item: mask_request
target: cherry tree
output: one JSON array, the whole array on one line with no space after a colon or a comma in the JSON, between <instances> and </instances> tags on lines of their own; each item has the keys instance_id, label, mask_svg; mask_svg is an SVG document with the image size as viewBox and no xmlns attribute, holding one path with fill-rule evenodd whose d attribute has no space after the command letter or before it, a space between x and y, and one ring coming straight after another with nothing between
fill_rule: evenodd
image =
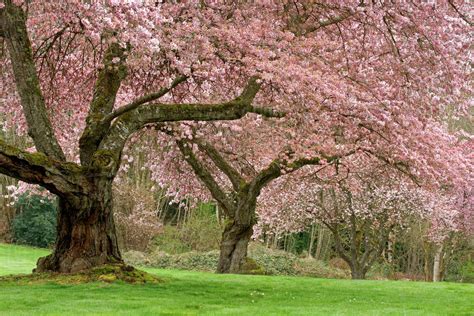
<instances>
[{"instance_id":1,"label":"cherry tree","mask_svg":"<svg viewBox=\"0 0 474 316\"><path fill-rule=\"evenodd\" d=\"M92 3L75 1L55 2L5 0L0 5L0 33L8 53L2 56L2 64L6 71L2 73L2 108L15 119L10 123L25 126L38 152L30 153L11 146L0 140L0 172L26 182L40 185L59 197L58 237L54 253L38 261L37 271L74 272L110 262L122 262L116 236L112 213L112 182L120 166L122 150L129 136L149 123L186 120L228 120L240 118L250 111L271 116L271 111L254 107L252 102L260 87L256 80L247 75L243 66L238 75L227 76L224 61L218 62L219 48L213 46L212 41L220 42L218 29L210 19L205 26L207 14L218 20L226 13L214 8L201 8L198 4L158 6L152 3L106 1ZM220 88L221 95L236 95L240 83L247 81L244 92L229 101L206 103L210 98L192 92L205 83L211 91L214 80ZM152 103L188 79L192 83L180 92L189 95L176 96L177 103L170 96L166 103ZM207 27L211 28L209 36L196 41L188 36L189 32L198 34ZM213 73L212 77L197 82L205 72ZM196 61L205 66L193 68L194 74L189 73ZM184 49L189 43L191 47L185 54ZM193 23L193 12L198 20ZM220 99L218 94L212 100Z\"/></svg>"},{"instance_id":2,"label":"cherry tree","mask_svg":"<svg viewBox=\"0 0 474 316\"><path fill-rule=\"evenodd\" d=\"M254 120L244 119L231 124L223 123L168 124L160 127L162 131L175 132L174 139L164 138L158 141L165 152L156 160L150 159L150 168L154 170L156 180L162 185L170 187L170 195L207 198L211 197L221 204L224 199L239 200L239 182L251 183L276 161L285 165L304 160L318 159L321 167L337 159L356 153L363 153L373 157L420 182L434 186L460 180L459 174L466 174L472 170L472 158L463 154L458 148L473 147L471 142L458 143L456 137L449 135L440 120L444 106L457 100L457 110L462 111L469 102L466 96L470 88L462 80L466 78L467 37L459 32L470 28L468 17L459 14L465 9L454 4L438 5L423 4L419 6L407 4L397 5L381 4L314 3L294 2L279 5L267 4L265 14L258 15L259 30L253 28L258 21L250 19L247 25L263 38L272 37L271 44L256 55L255 68L260 69L260 80L263 88L257 97L257 103L271 103L273 107L286 113L278 120ZM238 252L238 263L246 252L237 246L236 237L221 254ZM233 17L255 17L255 13L240 9ZM251 215L238 231L249 231ZM444 38L446 30L451 32L456 45ZM450 85L440 81L438 76L451 78ZM246 206L248 214L254 214L253 203ZM249 41L254 41L236 29L232 30ZM241 234L243 246L248 242L247 234ZM429 24L417 23L423 19L434 21ZM248 52L240 62L249 62ZM201 181L192 181L193 171ZM436 32L432 27L447 26ZM224 210L233 208L229 202ZM272 30L263 34L262 29ZM185 160L190 166L182 165ZM445 58L440 58L441 51Z\"/></svg>"},{"instance_id":3,"label":"cherry tree","mask_svg":"<svg viewBox=\"0 0 474 316\"><path fill-rule=\"evenodd\" d=\"M465 111L473 88L469 84L471 16L469 3L386 3L343 1L308 2L304 1L260 2L256 3L191 1L173 2L104 0L95 2L70 0L58 2L3 0L0 4L0 35L3 40L1 86L3 93L0 105L7 115L10 125L16 124L30 135L37 152L32 153L12 147L0 139L0 172L32 184L38 184L59 196L60 210L57 246L54 253L38 262L38 269L71 272L110 262L121 262L111 211L112 200L111 187L120 165L123 148L132 134L154 124L176 127L182 121L201 132L217 129L206 142L221 150L231 146L241 159L250 158L258 173L277 158L289 165L301 159L340 157L353 152L361 152L373 156L403 173L434 184L454 182L471 167L472 157L461 156L456 148L470 143L457 144L439 120L446 105L455 105L455 112ZM248 113L255 113L234 124L218 123L200 124L195 121L237 120ZM261 128L267 133L258 144L259 135L251 134ZM192 180L187 178L180 191L185 192ZM222 131L221 144L214 143ZM181 153L171 149L175 158ZM274 117L279 119L266 120L261 117Z\"/></svg>"}]
</instances>

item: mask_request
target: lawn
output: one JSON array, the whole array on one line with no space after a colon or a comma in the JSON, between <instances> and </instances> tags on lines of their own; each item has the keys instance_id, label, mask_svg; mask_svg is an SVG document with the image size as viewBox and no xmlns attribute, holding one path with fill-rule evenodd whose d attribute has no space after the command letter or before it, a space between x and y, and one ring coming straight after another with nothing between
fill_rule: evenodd
<instances>
[{"instance_id":1,"label":"lawn","mask_svg":"<svg viewBox=\"0 0 474 316\"><path fill-rule=\"evenodd\" d=\"M409 282L395 281L359 281L289 277L226 275L218 275L207 273L154 269L145 269L165 280L161 284L136 285L117 283L94 283L75 285L44 284L20 285L10 282L0 282L0 315L198 315L396 315L474 315L474 285L469 284ZM46 254L45 250L14 246L0 245L0 275L15 273L29 273L35 264L37 257Z\"/></svg>"}]
</instances>

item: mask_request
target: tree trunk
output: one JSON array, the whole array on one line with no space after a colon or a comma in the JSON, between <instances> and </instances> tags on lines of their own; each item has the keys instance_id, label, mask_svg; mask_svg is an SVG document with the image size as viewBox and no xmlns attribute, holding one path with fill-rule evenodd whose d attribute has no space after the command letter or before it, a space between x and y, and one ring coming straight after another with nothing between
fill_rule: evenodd
<instances>
[{"instance_id":1,"label":"tree trunk","mask_svg":"<svg viewBox=\"0 0 474 316\"><path fill-rule=\"evenodd\" d=\"M310 241L308 251L308 258L313 258L312 253L315 237L315 224L312 224L311 226L310 237Z\"/></svg>"},{"instance_id":2,"label":"tree trunk","mask_svg":"<svg viewBox=\"0 0 474 316\"><path fill-rule=\"evenodd\" d=\"M241 268L247 257L247 251L249 242L253 233L253 224L242 224L234 220L227 224L222 235L219 261L217 271L219 273L237 273L241 272Z\"/></svg>"},{"instance_id":3,"label":"tree trunk","mask_svg":"<svg viewBox=\"0 0 474 316\"><path fill-rule=\"evenodd\" d=\"M34 272L40 272L51 271L63 273L73 273L85 270L108 263L123 263L119 249L115 228L112 209L112 188L111 183L102 184L98 186L93 195L81 200L81 205L76 207L63 198L59 198L59 208L56 246L54 251L51 255L38 259L37 266Z\"/></svg>"},{"instance_id":4,"label":"tree trunk","mask_svg":"<svg viewBox=\"0 0 474 316\"><path fill-rule=\"evenodd\" d=\"M365 279L365 275L366 273L363 268L361 268L357 266L351 265L351 278L354 280L358 280L358 279L362 280Z\"/></svg>"},{"instance_id":5,"label":"tree trunk","mask_svg":"<svg viewBox=\"0 0 474 316\"><path fill-rule=\"evenodd\" d=\"M437 247L436 252L434 257L433 270L433 282L437 282L441 281L441 261L443 250L443 246L442 244Z\"/></svg>"},{"instance_id":6,"label":"tree trunk","mask_svg":"<svg viewBox=\"0 0 474 316\"><path fill-rule=\"evenodd\" d=\"M323 226L319 224L318 227L318 236L317 243L316 252L314 257L319 260L322 260L322 251L324 235L324 228Z\"/></svg>"}]
</instances>

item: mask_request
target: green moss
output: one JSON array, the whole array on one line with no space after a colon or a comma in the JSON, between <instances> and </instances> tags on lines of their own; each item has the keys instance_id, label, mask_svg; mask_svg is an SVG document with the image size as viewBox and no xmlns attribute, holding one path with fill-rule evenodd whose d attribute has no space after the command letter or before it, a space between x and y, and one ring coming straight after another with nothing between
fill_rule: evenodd
<instances>
[{"instance_id":1,"label":"green moss","mask_svg":"<svg viewBox=\"0 0 474 316\"><path fill-rule=\"evenodd\" d=\"M100 168L103 168L109 166L113 161L115 157L111 150L98 150L94 153L93 158L93 166Z\"/></svg>"},{"instance_id":2,"label":"green moss","mask_svg":"<svg viewBox=\"0 0 474 316\"><path fill-rule=\"evenodd\" d=\"M242 274L259 275L265 275L266 271L264 267L258 264L254 259L247 257L246 256L244 263L242 264L240 273Z\"/></svg>"},{"instance_id":3,"label":"green moss","mask_svg":"<svg viewBox=\"0 0 474 316\"><path fill-rule=\"evenodd\" d=\"M133 284L153 284L162 282L158 277L141 270L135 269L134 267L122 264L115 265L105 265L91 269L92 270L71 274L49 273L36 273L24 275L16 275L0 277L0 282L14 282L18 284L41 284L50 283L67 285L68 284L78 284L94 282L99 282L112 283L118 281Z\"/></svg>"},{"instance_id":4,"label":"green moss","mask_svg":"<svg viewBox=\"0 0 474 316\"><path fill-rule=\"evenodd\" d=\"M117 280L117 276L113 274L106 274L104 275L100 275L98 278L99 280L104 282L111 283Z\"/></svg>"}]
</instances>

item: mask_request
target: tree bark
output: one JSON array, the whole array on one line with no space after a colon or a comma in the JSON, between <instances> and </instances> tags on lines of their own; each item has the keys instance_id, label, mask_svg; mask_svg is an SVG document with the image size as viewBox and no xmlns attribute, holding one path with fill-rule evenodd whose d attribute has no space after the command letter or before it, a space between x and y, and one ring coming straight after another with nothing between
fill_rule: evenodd
<instances>
[{"instance_id":1,"label":"tree bark","mask_svg":"<svg viewBox=\"0 0 474 316\"><path fill-rule=\"evenodd\" d=\"M59 208L57 230L58 228L56 246L54 251L51 255L38 259L37 267L34 272L41 272L50 271L64 273L73 273L85 270L101 265L111 263L122 263L114 222L112 208L112 191L111 182L107 183L101 183L102 187L96 187L95 193L90 197L83 199L80 207L74 206L63 198L59 198Z\"/></svg>"},{"instance_id":2,"label":"tree bark","mask_svg":"<svg viewBox=\"0 0 474 316\"><path fill-rule=\"evenodd\" d=\"M247 251L250 240L253 233L253 224L243 224L234 220L227 224L222 235L222 238L220 252L220 256L217 271L219 273L237 273L241 272L241 268L247 257Z\"/></svg>"},{"instance_id":3,"label":"tree bark","mask_svg":"<svg viewBox=\"0 0 474 316\"><path fill-rule=\"evenodd\" d=\"M441 265L443 249L443 245L441 244L442 245L438 245L434 258L433 269L433 282L437 282L441 281Z\"/></svg>"},{"instance_id":4,"label":"tree bark","mask_svg":"<svg viewBox=\"0 0 474 316\"><path fill-rule=\"evenodd\" d=\"M361 280L365 279L365 275L366 273L364 269L356 266L352 266L351 264L351 278L354 280Z\"/></svg>"}]
</instances>

